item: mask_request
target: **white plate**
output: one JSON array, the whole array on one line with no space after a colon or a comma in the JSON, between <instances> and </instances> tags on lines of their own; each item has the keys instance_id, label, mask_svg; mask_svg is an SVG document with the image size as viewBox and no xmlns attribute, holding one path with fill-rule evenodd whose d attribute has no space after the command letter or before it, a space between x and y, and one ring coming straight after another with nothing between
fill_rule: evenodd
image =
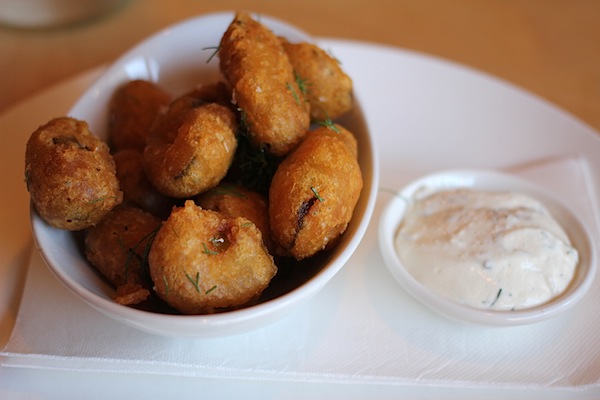
<instances>
[{"instance_id":1,"label":"white plate","mask_svg":"<svg viewBox=\"0 0 600 400\"><path fill-rule=\"evenodd\" d=\"M596 278L586 298L568 316L524 327L474 331L446 323L401 292L384 266L376 239L376 224L372 224L348 266L309 305L319 323L302 320L303 314L287 318L302 328L301 335L293 335L293 346L277 346L277 341L268 342L277 351L263 352L250 364L237 363L229 347L212 340L206 356L195 359L196 371L161 347L162 353L131 354L140 344L140 337L126 341L111 340L112 346L87 346L90 341L96 344L104 338L99 333L86 339L64 335L63 327L96 322L98 316L92 309L76 316L40 304L40 311L53 313L43 328L47 333L44 341L32 341L31 324L17 326L16 342L24 341L28 348L10 358L12 365L26 368L2 368L4 389L0 393L22 393L32 398L64 398L66 391L84 393L91 399L117 398L133 386L150 398L197 391L200 383L205 396L222 396L224 388L231 397L261 399L265 397L362 399L367 398L463 398L598 399L600 341L594 333L600 325L600 315L593 311L600 302L600 284ZM323 39L320 45L333 51L354 79L381 157L381 181L384 188L399 188L421 175L443 168L472 167L498 168L558 155L580 154L590 164L591 202L600 199L600 135L567 113L518 88L468 68L425 55L394 48L342 40ZM28 230L11 228L25 225L28 218L28 199L22 180L22 156L13 150L24 147L25 133L38 126L30 115L57 115L67 111L66 103L80 94L83 86L81 77L0 117L0 127L8 133L0 160L5 171L17 171L6 184L14 195L2 199L0 210L6 227L11 227L0 253L4 277L13 278L13 260L28 262L22 251L30 239ZM292 368L290 351L299 348L314 351L302 361L305 368L313 371L311 383L288 376L278 381L278 370L267 370L266 362L281 357L279 365ZM87 345L86 357L63 357L65 346ZM224 370L203 358L226 365L230 376L222 380L205 372ZM21 280L4 279L1 287L8 290ZM382 191L375 215L391 195ZM193 380L162 376L167 369L169 375L194 375ZM33 290L45 286L45 282L27 282ZM272 374L269 379L255 378L261 370ZM251 351L246 341L232 348ZM132 358L130 364L119 361L124 352ZM350 386L333 380L347 375ZM58 288L53 294L62 300L66 295ZM17 306L9 311L9 328ZM456 369L456 358L465 361ZM199 352L194 345L183 348ZM17 304L18 296L10 304Z\"/></svg>"},{"instance_id":2,"label":"white plate","mask_svg":"<svg viewBox=\"0 0 600 400\"><path fill-rule=\"evenodd\" d=\"M383 258L390 272L409 293L428 307L444 316L459 320L482 324L500 326L512 326L539 322L559 315L577 304L589 290L595 276L597 267L596 250L587 224L580 220L569 207L556 199L546 191L529 182L507 174L483 170L448 170L428 175L415 180L408 184L393 197L382 212L379 223L379 241ZM450 190L459 188L485 191L507 191L526 194L541 202L565 230L573 245L579 251L579 262L573 280L564 293L544 304L526 309L506 311L479 309L452 301L429 289L415 278L400 260L395 248L395 238L399 227L411 202L428 196L439 191Z\"/></svg>"}]
</instances>

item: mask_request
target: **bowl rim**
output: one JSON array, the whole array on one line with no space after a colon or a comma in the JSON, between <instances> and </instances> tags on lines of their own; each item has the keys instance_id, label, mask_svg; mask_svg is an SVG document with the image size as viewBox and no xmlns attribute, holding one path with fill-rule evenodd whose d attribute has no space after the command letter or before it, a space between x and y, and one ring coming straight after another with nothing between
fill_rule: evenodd
<instances>
[{"instance_id":1,"label":"bowl rim","mask_svg":"<svg viewBox=\"0 0 600 400\"><path fill-rule=\"evenodd\" d=\"M577 212L543 188L529 181L514 175L493 170L471 168L473 169L454 169L442 170L425 175L410 182L396 192L384 208L380 216L378 233L381 253L387 268L401 287L422 304L441 315L454 320L484 325L503 326L523 325L546 320L571 308L583 298L592 284L597 272L597 250L585 220L579 217ZM420 198L443 189L460 188L458 187L494 190L511 190L523 192L531 195L553 211L560 209L561 214L566 215L574 226L563 227L571 239L575 230L580 231L577 240L583 241L583 254L578 265L572 282L563 293L545 303L529 308L513 311L480 309L456 302L426 287L408 272L401 261L395 249L394 239L399 225L408 207L408 202L415 197Z\"/></svg>"},{"instance_id":2,"label":"bowl rim","mask_svg":"<svg viewBox=\"0 0 600 400\"><path fill-rule=\"evenodd\" d=\"M242 308L214 314L198 315L163 314L124 306L91 291L84 287L59 264L56 258L58 249L53 248L47 237L54 230L39 215L34 207L30 204L30 221L35 243L46 264L56 278L73 293L97 310L111 317L146 331L169 336L191 336L195 337L216 336L232 333L241 333L265 324L267 318L279 318L293 305L297 305L313 296L346 264L362 240L372 218L377 196L379 177L379 169L376 143L360 102L360 96L354 91L356 114L360 117L363 133L362 138L364 146L361 170L369 176L369 185L365 185L361 194L361 219L355 221L352 227L352 237L347 240L345 247L337 252L335 258L326 261L327 265L309 278L301 285L265 302ZM148 48L157 44L165 35L172 36L194 24L210 24L223 19L232 20L235 14L233 10L198 15L171 25L151 35L132 47L113 62L83 93L68 112L77 118L86 96L93 98L98 97L98 91L105 85L115 85L115 71L120 71L129 59L143 57ZM271 29L287 30L311 40L309 35L294 25L270 16L261 14L261 22ZM157 326L149 326L149 320L157 322ZM172 331L168 326L177 326Z\"/></svg>"}]
</instances>

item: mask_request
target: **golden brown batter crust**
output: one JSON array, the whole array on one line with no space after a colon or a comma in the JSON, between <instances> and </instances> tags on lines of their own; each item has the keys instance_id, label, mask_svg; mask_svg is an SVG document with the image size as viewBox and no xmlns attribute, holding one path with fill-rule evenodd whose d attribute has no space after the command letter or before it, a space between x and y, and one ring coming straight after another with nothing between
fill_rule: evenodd
<instances>
[{"instance_id":1,"label":"golden brown batter crust","mask_svg":"<svg viewBox=\"0 0 600 400\"><path fill-rule=\"evenodd\" d=\"M122 202L123 195L119 188L119 183L116 177L115 164L107 145L89 131L87 123L68 117L60 117L52 120L37 129L30 137L26 146L25 167L26 180L32 203L42 218L55 227L68 230L80 230L96 224L112 209Z\"/></svg>"},{"instance_id":2,"label":"golden brown batter crust","mask_svg":"<svg viewBox=\"0 0 600 400\"><path fill-rule=\"evenodd\" d=\"M253 140L260 145L265 145L275 155L284 155L299 143L308 130L310 121L307 104L295 78L293 69L280 41L271 31L245 13L238 13L222 38L219 53L221 70L232 88L232 102L241 109L246 126Z\"/></svg>"}]
</instances>

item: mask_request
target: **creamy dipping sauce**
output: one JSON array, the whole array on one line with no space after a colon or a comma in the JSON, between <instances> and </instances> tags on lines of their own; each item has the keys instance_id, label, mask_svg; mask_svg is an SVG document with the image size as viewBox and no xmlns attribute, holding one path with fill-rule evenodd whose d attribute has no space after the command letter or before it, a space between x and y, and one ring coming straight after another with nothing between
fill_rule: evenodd
<instances>
[{"instance_id":1,"label":"creamy dipping sauce","mask_svg":"<svg viewBox=\"0 0 600 400\"><path fill-rule=\"evenodd\" d=\"M532 307L546 302L563 292L572 280L579 258L578 251L572 247L565 231L540 202L523 194L504 192L483 192L463 189L438 192L415 201L409 206L395 238L395 247L401 260L409 272L421 283L448 298L472 307L499 310L514 310Z\"/></svg>"}]
</instances>

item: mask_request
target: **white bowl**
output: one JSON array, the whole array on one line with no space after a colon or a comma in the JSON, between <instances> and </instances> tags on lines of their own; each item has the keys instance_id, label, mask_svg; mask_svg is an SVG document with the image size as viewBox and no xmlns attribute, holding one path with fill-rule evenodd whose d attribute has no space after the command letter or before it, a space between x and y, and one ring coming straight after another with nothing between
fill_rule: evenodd
<instances>
[{"instance_id":1,"label":"white bowl","mask_svg":"<svg viewBox=\"0 0 600 400\"><path fill-rule=\"evenodd\" d=\"M35 211L31 212L32 228L36 242L46 263L57 278L79 297L101 312L119 321L152 333L171 336L212 337L240 333L263 326L291 313L291 309L307 300L321 289L346 263L357 247L365 232L374 208L379 173L374 146L357 97L355 109L339 121L356 134L360 151L359 160L364 182L364 188L349 227L336 247L325 255L314 265L279 279L276 277L257 304L247 308L217 314L196 316L169 315L144 311L116 304L111 298L113 291L84 258L76 234L52 228L43 221ZM132 49L114 63L85 93L68 114L88 122L92 131L101 138L106 138L109 100L117 87L128 80L143 79L154 81L174 94L181 94L201 83L213 82L220 78L217 58L207 62L234 16L232 12L205 15L185 21L155 34ZM259 20L276 33L293 41L313 41L308 35L298 29L262 14Z\"/></svg>"},{"instance_id":2,"label":"white bowl","mask_svg":"<svg viewBox=\"0 0 600 400\"><path fill-rule=\"evenodd\" d=\"M430 309L452 319L488 325L505 326L526 324L545 320L565 311L575 305L589 289L596 272L596 252L587 227L574 213L542 189L526 181L513 176L491 171L479 170L455 170L431 174L416 180L406 186L387 204L380 217L379 234L380 248L385 262L390 272L406 291ZM513 191L523 193L531 196L544 204L565 230L574 246L579 252L580 259L573 280L564 293L544 304L530 308L512 311L502 311L474 308L448 299L428 288L412 276L402 263L395 249L394 238L411 200L425 197L437 191L456 188L468 188L487 191Z\"/></svg>"}]
</instances>

